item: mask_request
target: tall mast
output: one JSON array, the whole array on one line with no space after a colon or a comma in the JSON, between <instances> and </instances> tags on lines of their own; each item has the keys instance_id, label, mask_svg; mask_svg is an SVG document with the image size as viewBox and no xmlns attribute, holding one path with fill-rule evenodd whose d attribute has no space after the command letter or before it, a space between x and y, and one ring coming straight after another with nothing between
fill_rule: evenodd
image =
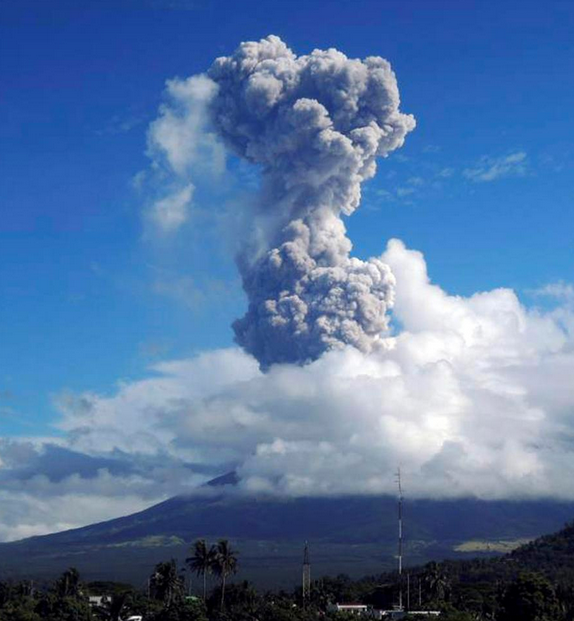
<instances>
[{"instance_id":1,"label":"tall mast","mask_svg":"<svg viewBox=\"0 0 574 621\"><path fill-rule=\"evenodd\" d=\"M303 606L306 607L310 597L310 563L309 548L308 543L306 540L304 550L303 566L302 575L302 594Z\"/></svg>"},{"instance_id":2,"label":"tall mast","mask_svg":"<svg viewBox=\"0 0 574 621\"><path fill-rule=\"evenodd\" d=\"M398 570L399 592L399 609L403 611L402 582L402 563L403 543L402 520L402 514L403 494L402 487L400 466L399 465L396 475L396 480L398 487Z\"/></svg>"}]
</instances>

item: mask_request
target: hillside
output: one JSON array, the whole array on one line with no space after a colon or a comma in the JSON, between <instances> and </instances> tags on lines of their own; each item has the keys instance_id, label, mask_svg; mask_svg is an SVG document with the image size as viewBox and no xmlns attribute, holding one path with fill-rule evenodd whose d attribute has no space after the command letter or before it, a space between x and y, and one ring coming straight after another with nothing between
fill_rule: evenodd
<instances>
[{"instance_id":1,"label":"hillside","mask_svg":"<svg viewBox=\"0 0 574 621\"><path fill-rule=\"evenodd\" d=\"M257 590L247 582L241 580L226 589L226 619L260 619L266 621L305 621L318 618L331 619L340 618L330 614L329 602L357 602L385 610L396 605L402 592L402 600L410 610L439 610L444 621L570 621L574 614L574 523L553 534L542 536L504 556L469 560L449 560L408 567L408 576L400 582L396 571L385 572L355 580L343 575L322 577L313 581L307 606L301 608L299 587L282 592ZM157 579L169 570L178 571L174 563L162 562L156 568L156 582L140 584L135 587L109 582L89 583L86 587L91 594L116 593L116 602L122 602L125 614L145 614L150 620L163 621L167 619L221 620L220 607L221 597L217 582L210 581L206 605L197 597L184 597L190 586L183 577L178 578L172 600L161 589L162 581ZM0 617L8 619L23 619L60 621L65 617L88 621L95 618L106 620L110 618L108 608L90 609L82 590L75 591L81 576L72 570L49 584L36 584L32 592L29 582L6 584L1 582ZM198 581L191 587L200 594L202 585ZM107 572L112 575L115 567L109 565ZM274 575L277 567L272 567L270 573Z\"/></svg>"},{"instance_id":2,"label":"hillside","mask_svg":"<svg viewBox=\"0 0 574 621\"><path fill-rule=\"evenodd\" d=\"M543 536L513 551L508 557L509 562L520 567L526 567L534 571L542 572L549 578L558 583L568 583L574 586L574 522L568 524L561 530L555 533Z\"/></svg>"},{"instance_id":3,"label":"hillside","mask_svg":"<svg viewBox=\"0 0 574 621\"><path fill-rule=\"evenodd\" d=\"M298 581L303 541L310 540L314 575L345 573L356 577L393 568L396 537L396 498L353 496L334 498L305 498L287 499L247 497L225 491L234 486L215 487L211 494L188 497L175 497L136 514L68 531L0 545L0 576L50 578L72 564L89 579L105 578L140 583L146 579L154 563L165 558L185 558L191 541L201 537L213 540L222 537L230 538L241 553L242 577L267 585L292 585ZM447 501L418 500L405 502L406 564L415 565L432 559L465 558L475 555L475 549L463 546L468 542L483 542L484 554L496 552L498 542L524 541L558 529L574 516L574 503L543 501L538 502L486 501L464 499ZM524 555L529 546L515 553Z\"/></svg>"}]
</instances>

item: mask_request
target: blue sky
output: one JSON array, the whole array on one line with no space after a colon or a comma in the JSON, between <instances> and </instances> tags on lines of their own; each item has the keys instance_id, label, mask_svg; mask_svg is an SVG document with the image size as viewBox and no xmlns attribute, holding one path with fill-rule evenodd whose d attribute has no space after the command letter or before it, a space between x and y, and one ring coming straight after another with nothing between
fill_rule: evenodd
<instances>
[{"instance_id":1,"label":"blue sky","mask_svg":"<svg viewBox=\"0 0 574 621\"><path fill-rule=\"evenodd\" d=\"M177 238L162 242L146 238L140 210L147 199L134 189L133 178L150 164L146 154L146 127L156 117L166 79L206 71L215 56L231 53L239 42L277 33L299 54L331 45L352 56L380 55L390 60L397 74L404 110L415 115L418 125L402 149L380 164L378 176L365 188L362 208L346 223L358 257L380 255L389 237L398 237L425 254L432 278L450 293L461 294L503 286L514 287L526 302L541 303L527 291L560 281L571 282L574 253L572 203L574 199L574 123L570 112L574 107L574 8L568 2L531 2L345 1L241 2L169 0L34 2L6 0L0 9L0 206L0 326L0 423L3 435L48 434L56 414L52 400L63 391L112 393L118 381L142 377L151 362L232 344L231 320L241 315L245 305L231 256L207 219L199 214ZM218 190L200 187L198 204L208 211L217 209Z\"/></svg>"}]
</instances>

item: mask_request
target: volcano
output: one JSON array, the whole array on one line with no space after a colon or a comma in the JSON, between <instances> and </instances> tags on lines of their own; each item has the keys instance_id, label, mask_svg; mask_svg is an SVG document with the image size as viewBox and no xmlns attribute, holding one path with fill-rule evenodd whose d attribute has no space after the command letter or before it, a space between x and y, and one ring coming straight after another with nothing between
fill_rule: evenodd
<instances>
[{"instance_id":1,"label":"volcano","mask_svg":"<svg viewBox=\"0 0 574 621\"><path fill-rule=\"evenodd\" d=\"M249 579L262 588L291 587L299 582L304 542L309 540L313 576L344 573L357 577L390 569L395 565L397 526L397 501L392 496L362 496L281 498L248 496L238 491L236 474L230 473L213 480L193 495L175 497L135 514L75 529L0 545L0 578L50 579L70 566L77 567L85 580L107 579L132 583L135 587L144 583L158 561L174 558L182 562L189 554L190 544L200 537L212 542L227 537L239 551L239 579ZM574 502L544 501L479 500L467 498L452 500L405 500L404 507L405 558L407 566L445 558L462 558L506 552L531 539L560 528L574 516Z\"/></svg>"}]
</instances>

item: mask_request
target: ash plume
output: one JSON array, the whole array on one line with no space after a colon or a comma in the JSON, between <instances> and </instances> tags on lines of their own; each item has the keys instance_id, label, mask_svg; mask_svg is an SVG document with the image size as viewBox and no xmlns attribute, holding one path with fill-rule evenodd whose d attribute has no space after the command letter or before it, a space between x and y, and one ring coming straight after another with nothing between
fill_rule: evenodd
<instances>
[{"instance_id":1,"label":"ash plume","mask_svg":"<svg viewBox=\"0 0 574 621\"><path fill-rule=\"evenodd\" d=\"M247 314L233 324L237 342L255 357L264 369L277 362L306 363L319 358L324 352L350 345L364 352L372 351L388 327L387 310L392 306L395 280L389 267L377 257L365 261L349 256L352 248L341 217L351 215L360 203L361 183L375 174L377 157L384 156L403 144L406 134L415 127L414 117L399 112L399 94L395 76L388 61L376 56L362 60L350 59L336 49L316 50L308 55L297 57L276 35L259 41L242 43L232 56L217 58L207 74L219 86L210 104L212 122L230 150L261 168L262 190L252 214L252 230L236 257L249 303Z\"/></svg>"}]
</instances>

